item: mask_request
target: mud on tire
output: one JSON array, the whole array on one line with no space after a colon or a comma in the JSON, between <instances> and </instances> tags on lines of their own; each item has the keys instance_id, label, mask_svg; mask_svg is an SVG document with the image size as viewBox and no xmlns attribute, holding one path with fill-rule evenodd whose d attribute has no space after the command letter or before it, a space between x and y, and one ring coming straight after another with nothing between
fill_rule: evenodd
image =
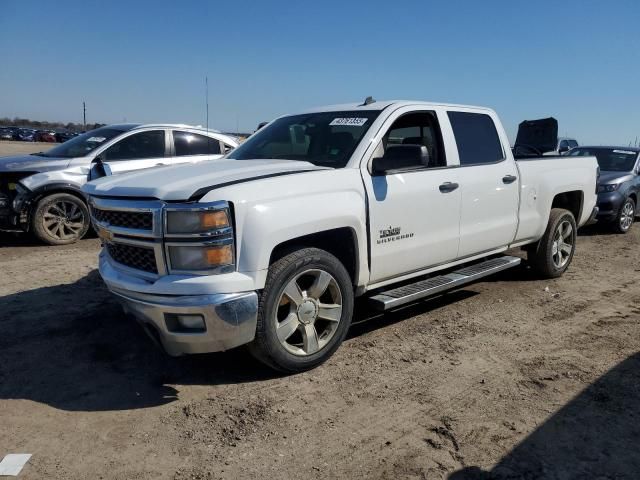
<instances>
[{"instance_id":1,"label":"mud on tire","mask_svg":"<svg viewBox=\"0 0 640 480\"><path fill-rule=\"evenodd\" d=\"M37 204L32 214L32 231L39 240L50 245L62 245L74 243L84 237L88 230L90 225L89 211L85 203L79 197L66 193L57 193L43 197Z\"/></svg>"}]
</instances>

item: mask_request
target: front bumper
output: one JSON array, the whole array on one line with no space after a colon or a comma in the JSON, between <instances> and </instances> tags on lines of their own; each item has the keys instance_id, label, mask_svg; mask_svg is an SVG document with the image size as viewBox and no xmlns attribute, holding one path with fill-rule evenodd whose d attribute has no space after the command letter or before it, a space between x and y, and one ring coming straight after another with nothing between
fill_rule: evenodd
<instances>
[{"instance_id":1,"label":"front bumper","mask_svg":"<svg viewBox=\"0 0 640 480\"><path fill-rule=\"evenodd\" d=\"M0 230L7 231L23 231L24 227L20 221L20 215L7 208L0 208Z\"/></svg>"},{"instance_id":2,"label":"front bumper","mask_svg":"<svg viewBox=\"0 0 640 480\"><path fill-rule=\"evenodd\" d=\"M624 201L625 197L624 195L617 191L611 192L603 192L598 194L597 203L599 210L597 217L597 220L610 221L615 219Z\"/></svg>"},{"instance_id":3,"label":"front bumper","mask_svg":"<svg viewBox=\"0 0 640 480\"><path fill-rule=\"evenodd\" d=\"M258 304L257 292L247 292L231 294L222 294L183 296L151 295L113 289L111 290L118 298L125 311L135 317L150 335L171 356L222 351L248 343L254 339L256 328ZM206 325L206 330L202 332L173 331L169 317L182 314L201 315Z\"/></svg>"}]
</instances>

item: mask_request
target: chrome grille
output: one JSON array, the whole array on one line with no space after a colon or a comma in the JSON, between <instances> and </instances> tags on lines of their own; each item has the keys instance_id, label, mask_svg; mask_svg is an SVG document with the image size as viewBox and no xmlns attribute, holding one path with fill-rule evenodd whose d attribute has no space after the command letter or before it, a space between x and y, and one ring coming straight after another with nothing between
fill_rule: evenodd
<instances>
[{"instance_id":1,"label":"chrome grille","mask_svg":"<svg viewBox=\"0 0 640 480\"><path fill-rule=\"evenodd\" d=\"M110 257L115 261L125 266L154 274L158 274L158 270L156 260L155 253L152 248L141 247L127 244L117 243L106 243L105 247Z\"/></svg>"},{"instance_id":2,"label":"chrome grille","mask_svg":"<svg viewBox=\"0 0 640 480\"><path fill-rule=\"evenodd\" d=\"M120 211L116 210L104 210L92 207L92 213L94 218L97 222L113 226L141 230L146 230L151 231L153 228L153 214L149 212Z\"/></svg>"},{"instance_id":3,"label":"chrome grille","mask_svg":"<svg viewBox=\"0 0 640 480\"><path fill-rule=\"evenodd\" d=\"M206 233L177 235L164 232L164 216L167 211L186 209L200 210L204 208L229 210L229 204L225 202L215 202L204 204L168 204L159 200L109 198L89 196L89 202L93 225L102 240L105 254L118 266L122 266L134 271L126 272L151 281L171 273L184 273L177 270L172 270L165 257L169 254L169 250L176 244L183 246L192 246L233 242L233 233L231 228L214 230ZM190 273L211 274L212 271L189 272ZM221 270L214 273L223 273Z\"/></svg>"}]
</instances>

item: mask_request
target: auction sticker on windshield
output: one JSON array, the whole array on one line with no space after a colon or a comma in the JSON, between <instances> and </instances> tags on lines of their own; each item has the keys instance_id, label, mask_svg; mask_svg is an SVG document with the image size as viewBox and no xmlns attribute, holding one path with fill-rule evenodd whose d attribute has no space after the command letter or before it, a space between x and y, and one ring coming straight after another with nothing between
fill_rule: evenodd
<instances>
[{"instance_id":1,"label":"auction sticker on windshield","mask_svg":"<svg viewBox=\"0 0 640 480\"><path fill-rule=\"evenodd\" d=\"M363 126L368 119L366 118L359 118L352 117L348 118L334 118L329 125L332 126Z\"/></svg>"}]
</instances>

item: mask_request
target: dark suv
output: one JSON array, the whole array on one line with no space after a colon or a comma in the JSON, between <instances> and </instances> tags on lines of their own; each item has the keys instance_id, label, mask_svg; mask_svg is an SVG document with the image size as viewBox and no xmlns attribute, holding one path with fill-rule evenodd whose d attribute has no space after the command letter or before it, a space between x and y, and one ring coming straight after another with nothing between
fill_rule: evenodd
<instances>
[{"instance_id":1,"label":"dark suv","mask_svg":"<svg viewBox=\"0 0 640 480\"><path fill-rule=\"evenodd\" d=\"M568 156L596 156L601 172L598 184L598 205L599 209L598 220L609 223L615 232L626 233L630 230L636 216L640 187L640 148L626 147L599 147L580 146L569 151Z\"/></svg>"}]
</instances>

